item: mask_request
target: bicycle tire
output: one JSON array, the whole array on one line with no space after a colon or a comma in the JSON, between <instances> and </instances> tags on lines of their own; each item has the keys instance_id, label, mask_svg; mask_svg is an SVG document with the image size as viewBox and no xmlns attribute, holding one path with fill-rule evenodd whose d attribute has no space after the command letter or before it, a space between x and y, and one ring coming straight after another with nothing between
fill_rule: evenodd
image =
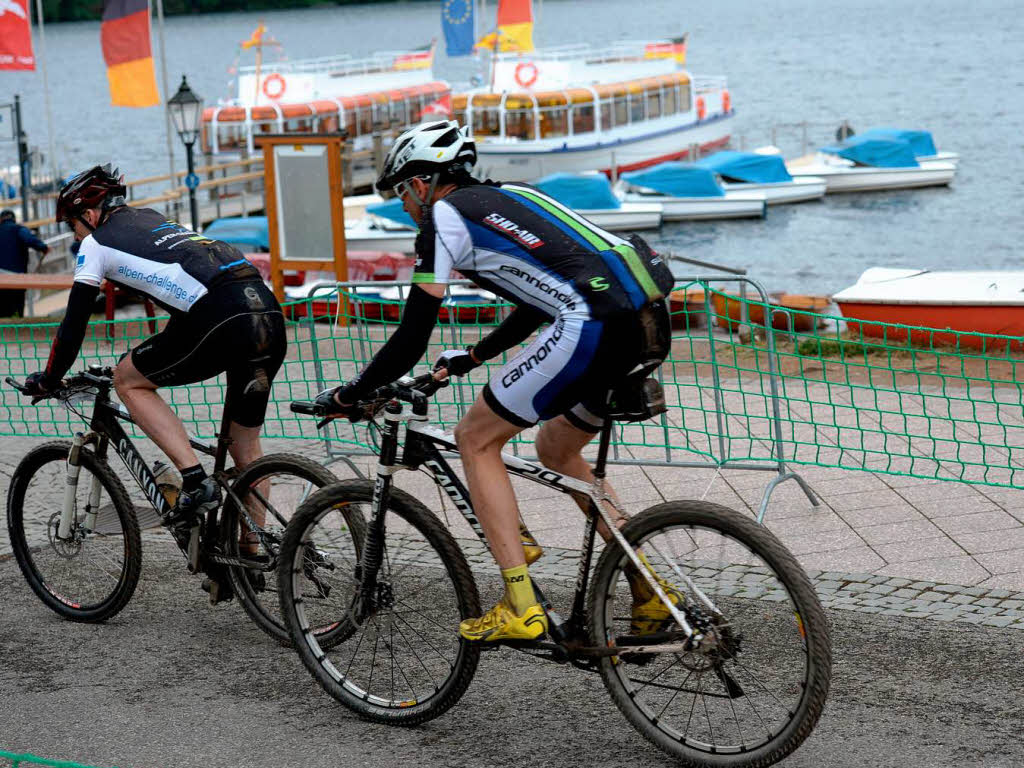
<instances>
[{"instance_id":1,"label":"bicycle tire","mask_svg":"<svg viewBox=\"0 0 1024 768\"><path fill-rule=\"evenodd\" d=\"M300 482L295 486L272 489L269 501L284 518L292 515L310 493L339 480L327 467L300 455L281 453L264 456L246 466L232 484L232 491L244 504L252 488L262 481L283 476L297 477ZM257 626L281 644L287 646L291 644L290 634L280 614L275 572L261 572L265 580L275 579L273 584L268 583L260 590L254 584L246 568L232 566L226 568L233 592L241 607ZM234 557L239 556L238 533L242 518L230 494L225 502L221 516L221 540L227 555ZM365 521L353 511L348 520L357 553L361 549L365 528ZM277 493L273 490L283 490L286 494Z\"/></svg>"},{"instance_id":2,"label":"bicycle tire","mask_svg":"<svg viewBox=\"0 0 1024 768\"><path fill-rule=\"evenodd\" d=\"M96 532L70 543L57 542L54 536L66 485L66 464L73 444L67 441L54 441L35 447L21 460L12 477L7 500L7 524L13 550L21 571L29 585L42 602L62 617L75 622L98 623L113 617L125 607L135 591L141 571L141 538L134 508L122 483L106 463L84 448L80 451L81 471L79 476L77 500L88 500L89 474L97 478L110 503L106 507L101 503ZM69 594L71 585L59 585L41 570L44 555L48 553L62 562L64 574L70 574L75 566L86 566L90 560L82 554L101 550L100 542L123 536L123 544L108 547L102 558L103 564L115 563L118 568L113 588L97 597L94 602L85 602L82 595ZM34 508L39 508L46 517L44 540L42 525L31 520ZM34 478L40 480L36 488L47 497L27 499ZM40 479L44 468L58 462L51 479ZM95 565L108 579L112 574ZM26 523L32 529L31 534L26 531Z\"/></svg>"},{"instance_id":3,"label":"bicycle tire","mask_svg":"<svg viewBox=\"0 0 1024 768\"><path fill-rule=\"evenodd\" d=\"M745 768L773 765L796 749L813 730L827 699L831 670L830 636L825 616L811 583L795 559L770 531L731 509L705 502L676 501L654 506L631 519L621 531L631 546L645 546L650 555L656 541L681 549L689 545L687 573L714 602L727 619L704 630L713 641L709 651L653 656L648 670L622 657L603 657L598 669L617 707L642 735L687 766ZM597 566L588 604L592 644L605 647L614 636L615 584L627 584L625 555L618 546L607 546ZM780 685L777 693L797 699L795 704L771 700L772 686L750 671L761 657L768 661L769 673L777 675L791 669L799 684ZM716 737L711 711L733 716L734 724L722 723L718 732L729 738L738 733L739 743L721 745L696 736L702 729ZM674 705L686 717L685 703L675 701L681 692L694 694L685 731L668 722ZM673 674L678 677L686 675L673 697L657 712ZM692 590L681 586L687 608L700 605ZM680 584L686 584L666 563L666 567L651 565ZM783 721L773 733L768 710L778 710ZM711 541L716 534L728 542L716 550ZM625 588L618 597L620 609L631 596ZM750 565L756 557L768 567ZM793 649L781 647L787 637ZM751 732L764 742L755 744ZM746 714L750 708L760 721ZM738 623L748 614L751 621Z\"/></svg>"},{"instance_id":4,"label":"bicycle tire","mask_svg":"<svg viewBox=\"0 0 1024 768\"><path fill-rule=\"evenodd\" d=\"M341 592L347 596L337 631L346 640L325 648L310 627L317 623L308 618L315 606L305 593L303 574L309 563L306 543L314 540L317 523L340 505L371 505L374 493L374 481L350 480L331 485L310 496L286 530L279 567L281 610L291 631L292 642L305 666L328 694L362 717L378 723L411 726L431 720L444 713L462 697L476 671L480 648L458 637L458 621L481 614L477 587L465 557L448 531L428 508L406 492L392 488L389 494L381 568L378 573L378 593L391 597L391 610L376 610L360 623L351 611L358 584L355 573L339 575L347 578ZM390 652L391 695L370 693L376 668L386 677L389 663L376 657L381 642ZM419 667L398 667L398 685L409 687L396 693L395 650L404 643L412 649ZM374 644L366 683L356 680L367 660L359 655L365 642ZM406 633L423 640L423 659L417 655ZM350 653L348 664L334 661ZM427 693L414 689L420 679ZM429 664L438 667L437 681Z\"/></svg>"}]
</instances>

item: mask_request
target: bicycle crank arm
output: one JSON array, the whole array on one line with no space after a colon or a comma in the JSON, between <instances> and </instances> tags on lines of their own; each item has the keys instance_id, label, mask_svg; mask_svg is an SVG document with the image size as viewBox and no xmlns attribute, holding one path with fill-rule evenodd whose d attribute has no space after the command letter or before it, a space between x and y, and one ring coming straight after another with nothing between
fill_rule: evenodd
<instances>
[{"instance_id":1,"label":"bicycle crank arm","mask_svg":"<svg viewBox=\"0 0 1024 768\"><path fill-rule=\"evenodd\" d=\"M250 560L245 558L214 554L208 554L207 559L213 562L224 565L244 568L250 570L266 572L270 572L275 570L277 566L276 558L272 558L268 561L260 560Z\"/></svg>"}]
</instances>

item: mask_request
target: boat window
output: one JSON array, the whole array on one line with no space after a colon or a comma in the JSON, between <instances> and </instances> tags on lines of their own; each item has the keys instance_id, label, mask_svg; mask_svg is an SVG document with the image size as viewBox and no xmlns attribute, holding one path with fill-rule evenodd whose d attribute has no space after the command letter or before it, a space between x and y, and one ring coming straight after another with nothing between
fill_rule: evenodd
<instances>
[{"instance_id":1,"label":"boat window","mask_svg":"<svg viewBox=\"0 0 1024 768\"><path fill-rule=\"evenodd\" d=\"M540 116L541 134L542 138L565 136L568 132L568 119L567 108L563 105L558 106L544 107L540 108Z\"/></svg>"},{"instance_id":2,"label":"boat window","mask_svg":"<svg viewBox=\"0 0 1024 768\"><path fill-rule=\"evenodd\" d=\"M390 101L389 108L389 114L390 122L397 122L401 125L405 124L407 120L407 107L405 99Z\"/></svg>"},{"instance_id":3,"label":"boat window","mask_svg":"<svg viewBox=\"0 0 1024 768\"><path fill-rule=\"evenodd\" d=\"M614 112L612 100L609 98L601 100L600 109L600 123L603 131L604 130L614 127Z\"/></svg>"},{"instance_id":4,"label":"boat window","mask_svg":"<svg viewBox=\"0 0 1024 768\"><path fill-rule=\"evenodd\" d=\"M496 136L500 134L500 110L492 107L475 107L473 111L473 134L476 136Z\"/></svg>"},{"instance_id":5,"label":"boat window","mask_svg":"<svg viewBox=\"0 0 1024 768\"><path fill-rule=\"evenodd\" d=\"M643 92L635 94L632 93L628 94L629 104L629 121L634 123L639 122L644 120L644 114L645 100Z\"/></svg>"},{"instance_id":6,"label":"boat window","mask_svg":"<svg viewBox=\"0 0 1024 768\"><path fill-rule=\"evenodd\" d=\"M647 110L646 115L647 119L653 119L661 116L661 95L659 86L650 87L646 90Z\"/></svg>"},{"instance_id":7,"label":"boat window","mask_svg":"<svg viewBox=\"0 0 1024 768\"><path fill-rule=\"evenodd\" d=\"M373 107L359 107L357 111L358 117L357 123L358 131L358 135L367 135L373 133Z\"/></svg>"},{"instance_id":8,"label":"boat window","mask_svg":"<svg viewBox=\"0 0 1024 768\"><path fill-rule=\"evenodd\" d=\"M526 139L532 139L536 138L534 128L534 114L532 109L513 109L506 112L506 136L515 138Z\"/></svg>"},{"instance_id":9,"label":"boat window","mask_svg":"<svg viewBox=\"0 0 1024 768\"><path fill-rule=\"evenodd\" d=\"M453 108L453 119L463 126L467 124L466 115L465 109Z\"/></svg>"},{"instance_id":10,"label":"boat window","mask_svg":"<svg viewBox=\"0 0 1024 768\"><path fill-rule=\"evenodd\" d=\"M573 134L582 133L593 132L595 128L594 121L594 108L592 104L578 104L573 106L572 110L573 124Z\"/></svg>"},{"instance_id":11,"label":"boat window","mask_svg":"<svg viewBox=\"0 0 1024 768\"><path fill-rule=\"evenodd\" d=\"M683 82L678 85L678 99L679 111L686 112L691 109L691 99L690 82Z\"/></svg>"},{"instance_id":12,"label":"boat window","mask_svg":"<svg viewBox=\"0 0 1024 768\"><path fill-rule=\"evenodd\" d=\"M677 84L667 84L662 90L662 102L663 114L668 115L677 113Z\"/></svg>"},{"instance_id":13,"label":"boat window","mask_svg":"<svg viewBox=\"0 0 1024 768\"><path fill-rule=\"evenodd\" d=\"M629 112L628 93L617 94L614 98L614 125L619 126L627 125L629 122Z\"/></svg>"}]
</instances>

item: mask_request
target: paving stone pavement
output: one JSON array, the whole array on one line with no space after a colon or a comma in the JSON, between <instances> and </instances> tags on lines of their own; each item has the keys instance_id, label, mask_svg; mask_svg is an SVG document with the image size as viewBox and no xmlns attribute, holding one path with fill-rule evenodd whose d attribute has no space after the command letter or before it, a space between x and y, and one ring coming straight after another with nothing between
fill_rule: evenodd
<instances>
[{"instance_id":1,"label":"paving stone pavement","mask_svg":"<svg viewBox=\"0 0 1024 768\"><path fill-rule=\"evenodd\" d=\"M1024 617L1024 491L806 466L799 471L820 496L823 504L815 509L792 480L781 484L773 494L765 522L811 574L826 605L865 612L1021 628ZM754 516L771 472L627 465L614 465L608 475L630 514L666 500L702 498ZM549 555L530 569L539 576L575 577L574 558L583 534L582 516L566 498L536 484L515 478L522 516ZM471 544L471 530L454 507L424 473L398 473L395 484L419 498L445 520L456 537ZM4 498L11 473L23 455L42 440L27 438L0 439L0 481ZM265 451L289 451L323 459L323 442L279 439L265 441ZM0 528L0 558L11 553L6 525ZM330 466L340 478L355 476L350 467L337 461ZM368 456L353 459L359 471L367 475L373 470ZM131 490L133 483L119 463L114 468ZM140 440L145 457L155 459L157 453ZM134 488L136 508L143 509L142 495Z\"/></svg>"}]
</instances>

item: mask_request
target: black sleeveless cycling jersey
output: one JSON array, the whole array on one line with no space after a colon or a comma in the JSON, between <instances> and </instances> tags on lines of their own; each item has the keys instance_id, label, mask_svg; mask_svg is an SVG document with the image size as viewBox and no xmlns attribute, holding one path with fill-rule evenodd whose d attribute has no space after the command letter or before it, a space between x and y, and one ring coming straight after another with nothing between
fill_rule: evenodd
<instances>
[{"instance_id":1,"label":"black sleeveless cycling jersey","mask_svg":"<svg viewBox=\"0 0 1024 768\"><path fill-rule=\"evenodd\" d=\"M537 189L524 184L480 184L458 188L432 206L432 222L436 237L422 237L413 283L448 283L453 269L517 305L528 305L551 317L573 314L590 320L636 311L670 292L673 280L667 265L638 238L624 240L600 228Z\"/></svg>"},{"instance_id":2,"label":"black sleeveless cycling jersey","mask_svg":"<svg viewBox=\"0 0 1024 768\"><path fill-rule=\"evenodd\" d=\"M124 207L114 210L103 224L80 243L75 270L75 281L98 287L104 278L150 298L173 314L188 312L217 283L259 278L259 273L237 249L225 243L206 238L172 221L153 209Z\"/></svg>"}]
</instances>

